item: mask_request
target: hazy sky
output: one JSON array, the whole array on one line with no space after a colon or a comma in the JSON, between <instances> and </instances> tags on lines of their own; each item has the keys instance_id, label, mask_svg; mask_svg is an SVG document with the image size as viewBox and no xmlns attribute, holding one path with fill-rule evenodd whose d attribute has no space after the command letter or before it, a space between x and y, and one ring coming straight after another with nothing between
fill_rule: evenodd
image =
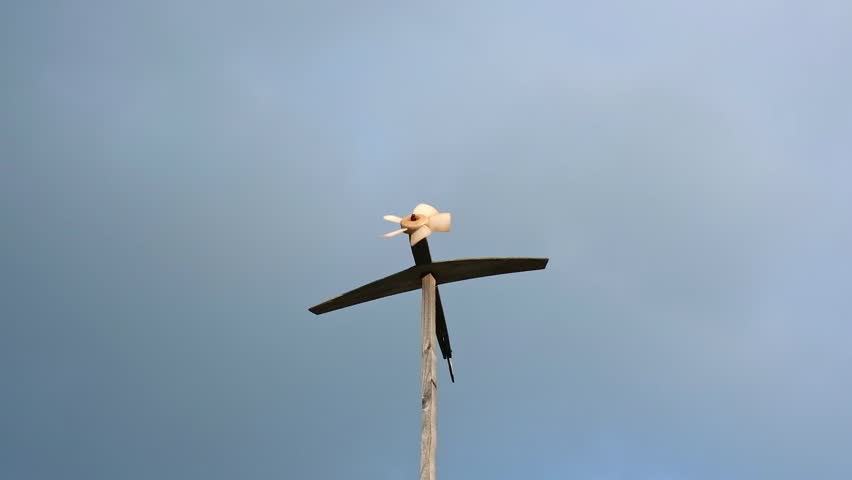
<instances>
[{"instance_id":1,"label":"hazy sky","mask_svg":"<svg viewBox=\"0 0 852 480\"><path fill-rule=\"evenodd\" d=\"M431 238L432 257L548 256L548 270L447 285L442 294L455 356L458 383L450 384L442 364L439 394L439 478L538 479L852 479L852 186L852 3L848 2L324 2L103 1L5 1L0 15L0 479L414 479L419 455L419 295L413 292L317 317L307 307L412 264L405 238L380 239L393 225L380 219L426 202L453 213L453 232Z\"/></svg>"}]
</instances>

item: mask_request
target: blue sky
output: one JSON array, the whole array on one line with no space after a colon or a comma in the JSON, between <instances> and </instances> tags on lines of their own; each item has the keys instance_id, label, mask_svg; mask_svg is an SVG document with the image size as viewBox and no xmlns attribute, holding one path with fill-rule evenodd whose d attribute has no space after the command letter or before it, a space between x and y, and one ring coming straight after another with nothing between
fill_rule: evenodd
<instances>
[{"instance_id":1,"label":"blue sky","mask_svg":"<svg viewBox=\"0 0 852 480\"><path fill-rule=\"evenodd\" d=\"M442 293L455 355L457 383L440 382L438 468L440 478L733 479L847 479L852 477L852 381L851 376L852 188L852 6L847 2L611 2L591 4L560 2L208 2L5 2L0 13L0 477L14 479L134 479L399 478L416 475L419 450L419 296L413 292L315 318L307 307L411 264L405 240L379 238L394 226L380 219L425 201L454 214L453 231L430 241L434 259L486 256L549 256L548 270L448 285Z\"/></svg>"}]
</instances>

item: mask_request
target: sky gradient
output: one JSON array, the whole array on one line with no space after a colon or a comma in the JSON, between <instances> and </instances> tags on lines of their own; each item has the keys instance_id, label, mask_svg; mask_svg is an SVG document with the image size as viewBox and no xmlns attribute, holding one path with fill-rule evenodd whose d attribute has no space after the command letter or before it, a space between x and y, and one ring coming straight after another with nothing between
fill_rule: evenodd
<instances>
[{"instance_id":1,"label":"sky gradient","mask_svg":"<svg viewBox=\"0 0 852 480\"><path fill-rule=\"evenodd\" d=\"M405 240L379 238L394 227L380 218L426 202L453 213L453 231L429 240L434 260L488 256L548 256L547 270L448 285L441 291L454 351L455 385L440 371L438 419L438 478L541 479L852 479L852 250L852 5L848 2L508 2L220 2L6 1L0 11L0 479L396 479L416 476L419 451L419 294L409 293L317 317L306 308L412 264Z\"/></svg>"}]
</instances>

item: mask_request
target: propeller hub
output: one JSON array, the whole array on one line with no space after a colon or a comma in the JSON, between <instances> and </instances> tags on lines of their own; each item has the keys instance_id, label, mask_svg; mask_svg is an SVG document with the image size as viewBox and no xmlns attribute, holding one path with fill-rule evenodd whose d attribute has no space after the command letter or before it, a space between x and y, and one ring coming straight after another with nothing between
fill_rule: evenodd
<instances>
[{"instance_id":1,"label":"propeller hub","mask_svg":"<svg viewBox=\"0 0 852 480\"><path fill-rule=\"evenodd\" d=\"M409 236L409 241L412 247L430 235L434 232L450 232L451 217L450 213L446 212L441 213L437 209L430 205L424 204L418 204L415 208L412 214L401 217L393 215L385 215L383 219L399 224L401 228L383 235L387 238L395 236L406 232Z\"/></svg>"},{"instance_id":2,"label":"propeller hub","mask_svg":"<svg viewBox=\"0 0 852 480\"><path fill-rule=\"evenodd\" d=\"M427 224L429 220L425 215L412 214L408 217L403 218L400 223L401 227L406 229L413 230Z\"/></svg>"}]
</instances>

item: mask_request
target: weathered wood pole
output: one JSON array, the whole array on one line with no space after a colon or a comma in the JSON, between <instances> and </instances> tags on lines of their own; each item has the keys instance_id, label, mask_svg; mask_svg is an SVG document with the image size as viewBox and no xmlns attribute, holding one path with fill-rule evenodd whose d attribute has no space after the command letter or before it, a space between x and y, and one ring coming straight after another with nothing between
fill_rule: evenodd
<instances>
[{"instance_id":1,"label":"weathered wood pole","mask_svg":"<svg viewBox=\"0 0 852 480\"><path fill-rule=\"evenodd\" d=\"M420 480L436 480L436 463L435 459L437 438L436 425L437 401L437 380L436 375L437 359L434 346L435 338L436 290L436 280L430 273L422 277L421 339L421 370L422 414L421 437Z\"/></svg>"}]
</instances>

